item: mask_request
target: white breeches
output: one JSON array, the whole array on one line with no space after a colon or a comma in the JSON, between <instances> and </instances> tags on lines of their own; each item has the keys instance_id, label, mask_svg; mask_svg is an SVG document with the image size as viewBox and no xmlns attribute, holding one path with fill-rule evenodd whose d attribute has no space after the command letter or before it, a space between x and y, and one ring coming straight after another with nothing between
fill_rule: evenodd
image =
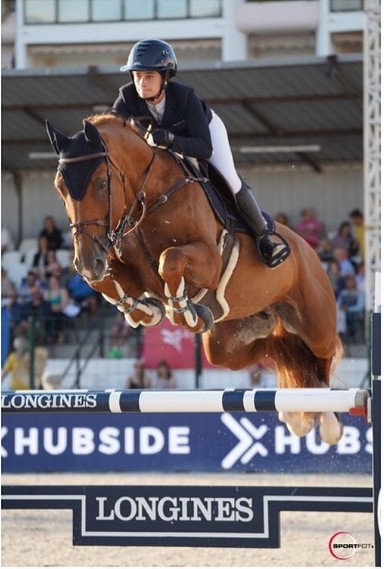
<instances>
[{"instance_id":1,"label":"white breeches","mask_svg":"<svg viewBox=\"0 0 384 569\"><path fill-rule=\"evenodd\" d=\"M241 180L236 171L231 149L226 128L223 122L217 114L212 110L212 119L209 126L212 143L213 151L211 156L208 160L222 175L226 180L233 194L235 194L241 189Z\"/></svg>"}]
</instances>

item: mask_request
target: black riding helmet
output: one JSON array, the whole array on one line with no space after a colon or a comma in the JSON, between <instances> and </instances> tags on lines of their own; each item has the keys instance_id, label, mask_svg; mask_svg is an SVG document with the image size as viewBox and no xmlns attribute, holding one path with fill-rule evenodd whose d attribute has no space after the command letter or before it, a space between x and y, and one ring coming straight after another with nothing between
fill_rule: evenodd
<instances>
[{"instance_id":1,"label":"black riding helmet","mask_svg":"<svg viewBox=\"0 0 384 569\"><path fill-rule=\"evenodd\" d=\"M119 69L123 72L130 71L133 82L132 71L159 71L163 79L160 92L166 88L168 79L175 76L177 71L177 60L173 48L167 42L156 39L151 39L147 40L142 40L136 43L132 48L129 54L127 64ZM144 100L152 101L157 97L152 97Z\"/></svg>"},{"instance_id":2,"label":"black riding helmet","mask_svg":"<svg viewBox=\"0 0 384 569\"><path fill-rule=\"evenodd\" d=\"M166 73L168 78L175 76L177 71L177 60L173 48L167 42L156 39L150 39L148 40L142 40L136 43L132 48L129 54L128 60L126 65L120 68L120 71L158 71L162 73Z\"/></svg>"}]
</instances>

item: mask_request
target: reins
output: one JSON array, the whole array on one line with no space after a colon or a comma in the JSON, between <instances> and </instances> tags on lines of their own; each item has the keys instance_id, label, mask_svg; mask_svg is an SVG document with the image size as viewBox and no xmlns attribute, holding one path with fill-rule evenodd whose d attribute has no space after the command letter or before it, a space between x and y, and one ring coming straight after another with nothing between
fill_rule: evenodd
<instances>
[{"instance_id":1,"label":"reins","mask_svg":"<svg viewBox=\"0 0 384 569\"><path fill-rule=\"evenodd\" d=\"M143 222L147 214L151 213L167 201L170 197L187 184L193 182L204 182L208 180L204 177L199 177L193 176L184 163L177 155L172 154L177 163L182 169L185 175L183 179L177 181L165 192L156 199L153 203L148 206L147 201L147 196L145 189L154 165L155 159L158 154L155 148L151 160L146 169L143 180L132 204L129 210L122 215L115 229L112 228L112 174L111 165L118 172L123 183L123 190L125 196L125 176L123 171L112 161L106 145L102 140L104 150L96 153L87 154L69 158L59 158L59 164L71 164L102 157L106 159L108 182L108 210L105 218L99 219L92 219L70 223L70 228L75 230L74 237L82 233L98 243L105 253L109 253L110 247L117 247L123 238L139 228ZM85 227L92 225L107 228L106 235L107 240L103 242L97 235L86 230ZM135 214L138 209L141 209L140 217L136 219Z\"/></svg>"}]
</instances>

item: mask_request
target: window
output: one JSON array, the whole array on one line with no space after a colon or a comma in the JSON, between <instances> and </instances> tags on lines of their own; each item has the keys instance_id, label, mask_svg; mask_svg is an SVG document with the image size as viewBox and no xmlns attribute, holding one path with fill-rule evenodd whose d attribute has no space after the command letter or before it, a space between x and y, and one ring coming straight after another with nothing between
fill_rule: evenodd
<instances>
[{"instance_id":1,"label":"window","mask_svg":"<svg viewBox=\"0 0 384 569\"><path fill-rule=\"evenodd\" d=\"M31 24L45 24L55 22L56 17L55 10L55 0L29 0L24 2L24 6L25 22Z\"/></svg>"},{"instance_id":2,"label":"window","mask_svg":"<svg viewBox=\"0 0 384 569\"><path fill-rule=\"evenodd\" d=\"M190 0L190 17L194 18L209 17L217 17L221 15L220 0Z\"/></svg>"},{"instance_id":3,"label":"window","mask_svg":"<svg viewBox=\"0 0 384 569\"><path fill-rule=\"evenodd\" d=\"M85 22L89 21L88 0L58 0L58 20L60 23L79 22Z\"/></svg>"},{"instance_id":4,"label":"window","mask_svg":"<svg viewBox=\"0 0 384 569\"><path fill-rule=\"evenodd\" d=\"M158 0L157 5L157 17L160 19L166 19L187 18L187 0L178 0L176 3L175 0Z\"/></svg>"},{"instance_id":5,"label":"window","mask_svg":"<svg viewBox=\"0 0 384 569\"><path fill-rule=\"evenodd\" d=\"M363 0L331 0L330 5L330 11L336 12L339 11L356 11L363 10Z\"/></svg>"},{"instance_id":6,"label":"window","mask_svg":"<svg viewBox=\"0 0 384 569\"><path fill-rule=\"evenodd\" d=\"M121 8L121 0L108 0L108 3L104 0L92 0L91 7L91 21L95 22L102 21L121 21L122 17Z\"/></svg>"},{"instance_id":7,"label":"window","mask_svg":"<svg viewBox=\"0 0 384 569\"><path fill-rule=\"evenodd\" d=\"M154 20L221 17L223 0L23 0L25 11L25 24L73 23L102 22L130 21L145 21Z\"/></svg>"},{"instance_id":8,"label":"window","mask_svg":"<svg viewBox=\"0 0 384 569\"><path fill-rule=\"evenodd\" d=\"M124 20L151 20L155 18L155 7L154 0L124 0Z\"/></svg>"}]
</instances>

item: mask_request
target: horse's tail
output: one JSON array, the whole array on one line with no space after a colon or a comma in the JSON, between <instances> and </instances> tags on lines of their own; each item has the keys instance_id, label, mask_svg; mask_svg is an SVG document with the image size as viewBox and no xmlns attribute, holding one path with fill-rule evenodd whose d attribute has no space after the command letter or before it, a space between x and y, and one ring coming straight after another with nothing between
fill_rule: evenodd
<instances>
[{"instance_id":1,"label":"horse's tail","mask_svg":"<svg viewBox=\"0 0 384 569\"><path fill-rule=\"evenodd\" d=\"M281 327L277 333L276 332L267 339L267 354L276 362L279 387L284 388L302 388L325 387L329 386L332 373L338 364L343 354L343 349L341 341L338 335L335 335L335 345L334 354L327 358L320 358L314 355L302 339L298 336L294 334L290 334Z\"/></svg>"}]
</instances>

